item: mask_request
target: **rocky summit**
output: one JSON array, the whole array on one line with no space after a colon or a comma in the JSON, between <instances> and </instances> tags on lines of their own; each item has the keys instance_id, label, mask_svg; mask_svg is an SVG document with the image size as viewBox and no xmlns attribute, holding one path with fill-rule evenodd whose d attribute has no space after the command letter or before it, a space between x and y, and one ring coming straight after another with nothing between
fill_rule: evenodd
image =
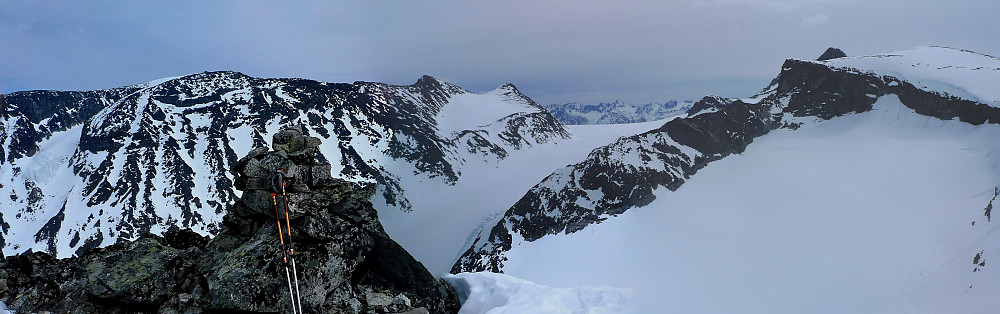
<instances>
[{"instance_id":1,"label":"rocky summit","mask_svg":"<svg viewBox=\"0 0 1000 314\"><path fill-rule=\"evenodd\" d=\"M815 60L820 61L824 61L832 59L847 57L846 53L839 49L834 47L829 47L822 55Z\"/></svg>"},{"instance_id":2,"label":"rocky summit","mask_svg":"<svg viewBox=\"0 0 1000 314\"><path fill-rule=\"evenodd\" d=\"M37 252L6 257L0 264L0 300L16 312L119 313L150 312L171 313L232 312L256 313L292 311L279 240L276 206L282 204L282 194L271 194L276 171L283 171L292 237L286 242L293 242L302 308L307 313L455 313L460 306L455 290L442 280L434 277L417 261L386 234L369 199L373 190L331 177L331 166L318 151L320 139L305 135L301 127L283 129L273 136L273 150L260 146L238 161L231 170L236 178L233 186L244 192L224 217L222 231L211 240L187 229L172 229L162 235L146 234L135 240L91 250L81 256L57 259L46 253Z\"/></svg>"}]
</instances>

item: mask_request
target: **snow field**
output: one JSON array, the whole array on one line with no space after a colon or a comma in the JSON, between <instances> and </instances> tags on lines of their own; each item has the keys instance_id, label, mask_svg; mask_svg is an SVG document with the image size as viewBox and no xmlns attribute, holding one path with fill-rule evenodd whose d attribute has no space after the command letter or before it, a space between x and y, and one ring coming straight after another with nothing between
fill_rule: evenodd
<instances>
[{"instance_id":1,"label":"snow field","mask_svg":"<svg viewBox=\"0 0 1000 314\"><path fill-rule=\"evenodd\" d=\"M69 182L77 180L68 166L79 141L84 126L80 125L63 132L56 133L47 141L41 143L38 150L32 158L20 159L10 165L4 167L0 178L7 182L15 181L14 167L22 169L24 178L34 183L43 193L42 197L57 200L56 202L47 202L43 208L36 208L31 212L23 213L26 224L19 224L11 223L6 242L11 243L32 243L34 234L47 223L49 218L55 215L60 211L73 187ZM6 195L18 195L23 197L17 200L7 197L0 199L0 205L4 208L15 208L20 207L19 202L25 202L30 192L26 188L26 184L22 181L17 184L12 184L8 187L0 186L0 190ZM5 215L4 219L8 221L16 221L17 217L15 213L4 211ZM39 250L43 250L47 247L47 243L36 243L32 248ZM12 255L15 250L4 250L4 255ZM68 247L66 243L57 243L57 245ZM66 212L66 216L72 216L74 212Z\"/></svg>"},{"instance_id":2,"label":"snow field","mask_svg":"<svg viewBox=\"0 0 1000 314\"><path fill-rule=\"evenodd\" d=\"M996 82L1000 81L1000 59L990 56L957 49L942 47L926 46L913 49L869 56L850 57L840 58L819 62L828 66L897 77L923 90L947 93L954 96L984 103L991 106L1000 108L1000 91L996 87Z\"/></svg>"},{"instance_id":3,"label":"snow field","mask_svg":"<svg viewBox=\"0 0 1000 314\"><path fill-rule=\"evenodd\" d=\"M372 200L379 213L380 219L388 234L428 268L435 276L447 274L454 263L480 228L492 226L500 216L533 186L554 170L585 158L592 149L612 142L620 136L628 136L660 127L665 121L620 125L594 125L566 126L574 138L554 143L534 146L530 149L521 151L510 150L511 155L504 159L495 161L485 161L469 157L461 170L462 174L455 185L449 185L436 178L430 178L422 174L401 177L400 182L413 207L413 212L402 212L398 208L385 204L383 199L374 196ZM413 165L402 162L386 162L386 169L399 174L414 173Z\"/></svg>"},{"instance_id":4,"label":"snow field","mask_svg":"<svg viewBox=\"0 0 1000 314\"><path fill-rule=\"evenodd\" d=\"M631 307L632 290L599 286L589 286L573 288L557 288L535 284L531 282L502 274L481 272L483 273L464 273L443 276L445 280L455 287L463 304L459 314L470 314L489 313L493 314L510 313L623 313L634 311Z\"/></svg>"},{"instance_id":5,"label":"snow field","mask_svg":"<svg viewBox=\"0 0 1000 314\"><path fill-rule=\"evenodd\" d=\"M790 131L778 130L755 140L744 152L710 164L674 193L660 188L655 202L570 235L549 236L530 243L518 243L507 253L506 274L541 284L564 287L598 285L634 288L637 313L910 313L995 312L1000 310L1000 271L989 265L1000 250L1000 224L986 221L983 212L1000 180L998 169L1000 145L995 139L1000 127L993 125L976 126L917 115L891 95L879 99L873 112L848 116ZM973 265L974 256L982 251L985 267Z\"/></svg>"},{"instance_id":6,"label":"snow field","mask_svg":"<svg viewBox=\"0 0 1000 314\"><path fill-rule=\"evenodd\" d=\"M468 130L475 130L498 121L509 115L520 112L533 112L539 110L526 104L506 102L502 93L507 89L502 86L495 90L482 94L463 94L453 95L447 105L442 108L435 119L438 123L439 133L443 138L450 138L452 133Z\"/></svg>"}]
</instances>

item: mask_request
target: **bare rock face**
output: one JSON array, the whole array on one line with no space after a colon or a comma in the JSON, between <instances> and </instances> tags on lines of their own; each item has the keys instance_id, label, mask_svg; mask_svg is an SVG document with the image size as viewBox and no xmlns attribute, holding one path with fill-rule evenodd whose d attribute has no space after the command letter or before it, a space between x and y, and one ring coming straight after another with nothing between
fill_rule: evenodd
<instances>
[{"instance_id":1,"label":"bare rock face","mask_svg":"<svg viewBox=\"0 0 1000 314\"><path fill-rule=\"evenodd\" d=\"M823 61L838 58L847 57L846 53L845 53L841 50L837 48L831 47L829 47L820 57L815 60L819 61Z\"/></svg>"},{"instance_id":2,"label":"bare rock face","mask_svg":"<svg viewBox=\"0 0 1000 314\"><path fill-rule=\"evenodd\" d=\"M80 257L57 260L44 253L33 253L9 257L0 263L0 281L6 285L0 292L0 300L19 312L45 311L87 313L96 312L114 313L137 312L184 313L229 311L250 312L287 312L291 307L278 236L275 205L279 207L284 228L283 204L287 199L303 312L362 313L388 313L405 312L454 313L461 306L452 287L434 276L385 233L369 200L372 192L331 176L331 165L318 153L319 139L304 135L299 128L285 128L273 137L274 149L256 148L230 169L236 176L235 186L244 193L226 215L222 232L210 240L187 230L171 230L163 236L147 235L136 240L93 250ZM283 171L286 184L284 196L271 192L276 171Z\"/></svg>"}]
</instances>

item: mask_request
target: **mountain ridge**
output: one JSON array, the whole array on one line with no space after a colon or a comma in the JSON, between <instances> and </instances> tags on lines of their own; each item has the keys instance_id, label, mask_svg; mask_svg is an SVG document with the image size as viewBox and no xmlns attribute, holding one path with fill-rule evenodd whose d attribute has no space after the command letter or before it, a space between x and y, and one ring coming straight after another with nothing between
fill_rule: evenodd
<instances>
[{"instance_id":1,"label":"mountain ridge","mask_svg":"<svg viewBox=\"0 0 1000 314\"><path fill-rule=\"evenodd\" d=\"M257 147L239 160L230 170L237 175L237 189L245 192L226 212L221 233L211 238L175 226L161 236L145 233L134 241L124 241L68 258L56 259L47 253L35 252L0 258L0 301L19 312L37 311L126 313L143 312L185 313L198 312L277 312L298 306L300 312L393 313L412 311L420 313L453 313L459 310L459 300L454 290L444 281L433 276L403 248L386 234L369 199L373 191L332 177L330 164L318 155L319 138L305 136L298 127L289 127L273 135L273 147ZM271 178L282 172L280 197L285 214L279 215ZM293 282L295 286L295 303L289 299ZM280 268L285 268L286 280L280 280ZM289 279L289 267L297 274Z\"/></svg>"},{"instance_id":2,"label":"mountain ridge","mask_svg":"<svg viewBox=\"0 0 1000 314\"><path fill-rule=\"evenodd\" d=\"M713 106L720 109L673 120L658 129L639 135L621 139L616 143L597 149L584 161L556 171L533 188L504 214L495 225L485 227L453 267L452 272L483 271L502 272L505 252L515 243L534 241L546 235L575 232L632 208L645 206L655 198L653 191L661 187L674 191L688 178L709 162L741 151L755 138L778 128L794 129L806 123L813 123L845 115L869 111L879 96L894 94L899 96L900 101L920 114L947 120L955 119L972 124L1000 123L1000 108L946 93L925 90L894 76L838 68L823 62L787 59L774 84L753 98L735 100L730 103ZM828 62L848 59L839 57Z\"/></svg>"},{"instance_id":3,"label":"mountain ridge","mask_svg":"<svg viewBox=\"0 0 1000 314\"><path fill-rule=\"evenodd\" d=\"M639 123L667 119L682 115L690 109L693 102L688 100L682 101L672 100L661 103L657 102L646 104L627 104L619 100L610 103L589 104L571 103L545 105L545 109L552 113L563 124L571 125L592 124L610 124Z\"/></svg>"},{"instance_id":4,"label":"mountain ridge","mask_svg":"<svg viewBox=\"0 0 1000 314\"><path fill-rule=\"evenodd\" d=\"M261 79L230 71L215 71L164 79L113 89L83 92L33 91L5 94L4 119L0 133L0 183L0 191L12 196L0 201L6 209L3 221L8 227L0 238L5 254L34 249L66 256L149 231L158 233L175 224L209 235L217 229L221 214L238 195L232 188L233 175L226 170L238 155L267 142L263 134L275 133L279 125L296 124L325 139L323 155L333 163L335 175L364 185L374 184L384 201L402 210L412 210L397 181L411 170L390 168L396 159L412 165L413 170L450 183L460 178L462 165L469 157L461 151L481 151L480 160L497 160L525 146L555 141L571 136L550 115L534 112L514 113L506 120L493 123L491 130L468 130L487 135L470 142L438 135L436 114L458 95L482 102L496 97L474 93L426 75L409 86L369 82L329 83L303 79ZM534 102L519 92L505 96L528 103ZM46 144L58 139L62 148Z\"/></svg>"}]
</instances>

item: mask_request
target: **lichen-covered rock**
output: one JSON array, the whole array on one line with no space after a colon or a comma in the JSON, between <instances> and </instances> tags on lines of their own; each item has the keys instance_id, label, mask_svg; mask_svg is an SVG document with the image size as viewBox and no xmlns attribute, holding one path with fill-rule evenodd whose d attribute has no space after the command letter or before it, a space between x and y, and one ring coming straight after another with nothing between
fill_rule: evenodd
<instances>
[{"instance_id":1,"label":"lichen-covered rock","mask_svg":"<svg viewBox=\"0 0 1000 314\"><path fill-rule=\"evenodd\" d=\"M148 312L173 313L226 312L283 312L291 309L283 259L279 243L277 218L284 222L283 205L287 200L302 307L305 312L338 313L457 313L459 306L457 295L449 285L435 277L385 233L369 200L372 191L332 177L330 165L318 153L319 138L305 136L299 129L286 128L274 136L275 151L258 147L236 163L232 171L236 176L235 185L244 192L224 218L224 229L210 240L187 230L171 230L163 236L146 235L136 240L93 250L80 257L58 260L44 253L33 253L9 257L0 263L0 282L5 284L0 294L0 300L19 312L45 311L79 313L101 312L105 313ZM283 171L286 187L284 196L273 191L275 171ZM283 212L275 218L275 204Z\"/></svg>"},{"instance_id":2,"label":"lichen-covered rock","mask_svg":"<svg viewBox=\"0 0 1000 314\"><path fill-rule=\"evenodd\" d=\"M44 310L62 313L110 313L161 312L168 309L183 310L196 313L208 307L207 298L208 292L205 280L195 269L198 256L203 250L199 247L208 241L203 237L187 229L167 231L163 236L145 235L135 241L119 243L105 248L95 249L81 257L58 260L45 253L37 252L9 257L0 265L2 280L9 284L9 289L0 293L0 299L16 312L35 312Z\"/></svg>"}]
</instances>

